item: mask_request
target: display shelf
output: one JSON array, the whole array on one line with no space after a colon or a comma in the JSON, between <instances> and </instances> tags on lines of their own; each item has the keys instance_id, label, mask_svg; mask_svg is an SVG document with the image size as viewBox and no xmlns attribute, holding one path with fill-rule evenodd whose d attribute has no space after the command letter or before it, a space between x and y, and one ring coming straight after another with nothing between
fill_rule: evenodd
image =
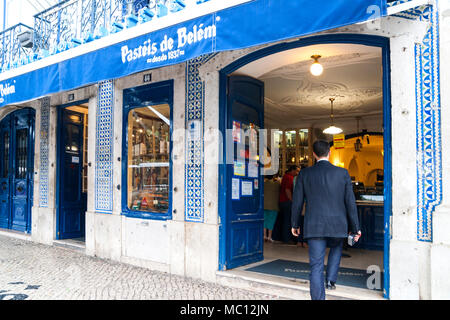
<instances>
[{"instance_id":1,"label":"display shelf","mask_svg":"<svg viewBox=\"0 0 450 320\"><path fill-rule=\"evenodd\" d=\"M279 175L282 177L291 164L292 165L302 166L306 167L312 165L312 160L310 144L309 129L301 129L298 128L294 129L280 131L281 138L280 136L279 155Z\"/></svg>"}]
</instances>

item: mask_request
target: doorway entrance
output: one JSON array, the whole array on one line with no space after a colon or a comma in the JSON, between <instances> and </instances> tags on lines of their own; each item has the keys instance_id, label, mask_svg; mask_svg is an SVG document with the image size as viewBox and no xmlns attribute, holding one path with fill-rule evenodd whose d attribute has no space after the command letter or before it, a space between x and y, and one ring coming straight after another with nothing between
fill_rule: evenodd
<instances>
[{"instance_id":1,"label":"doorway entrance","mask_svg":"<svg viewBox=\"0 0 450 320\"><path fill-rule=\"evenodd\" d=\"M85 213L87 209L87 177L88 117L88 108L87 103L81 103L79 104L59 108L58 161L58 189L57 239L73 239L79 241L84 242L85 232Z\"/></svg>"},{"instance_id":2,"label":"doorway entrance","mask_svg":"<svg viewBox=\"0 0 450 320\"><path fill-rule=\"evenodd\" d=\"M27 233L31 233L31 209L33 202L34 143L35 110L30 108L26 108L12 112L0 121L0 228L10 229Z\"/></svg>"},{"instance_id":3,"label":"doorway entrance","mask_svg":"<svg viewBox=\"0 0 450 320\"><path fill-rule=\"evenodd\" d=\"M319 139L330 141L332 153L331 161L334 165L346 168L351 173L363 234L367 237L356 247L346 247L340 267L349 269L347 274L362 275L377 274L378 278L374 286L366 289L382 290L385 298L389 298L389 220L391 213L391 195L389 63L389 45L387 40L380 37L355 35L329 35L308 38L263 49L238 60L221 71L221 131L226 138L229 130L232 137L224 144L223 161L219 173L220 180L225 182L219 186L220 217L223 222L220 227L219 270L237 269L271 274L283 277L295 277L308 272L308 245L301 246L299 239L280 238L279 233L291 229L278 226L289 223L291 219L279 211L273 232L273 241L264 241L264 202L264 176L278 174L282 177L290 166L295 165L302 168L314 165L312 154L312 141ZM268 161L258 161L260 172L255 176L248 150L249 144L235 133L246 132L248 128L266 128ZM310 75L311 57L320 54L325 72L320 76ZM323 132L332 122L343 129L343 136L329 135ZM257 160L265 159L264 149L259 145ZM353 280L341 277L343 286L353 286ZM295 275L279 271L289 269L299 273ZM334 102L335 110L330 112L331 97ZM266 167L269 162L271 171L268 175ZM257 270L250 270L262 265L266 266ZM277 152L269 148L276 146Z\"/></svg>"}]
</instances>

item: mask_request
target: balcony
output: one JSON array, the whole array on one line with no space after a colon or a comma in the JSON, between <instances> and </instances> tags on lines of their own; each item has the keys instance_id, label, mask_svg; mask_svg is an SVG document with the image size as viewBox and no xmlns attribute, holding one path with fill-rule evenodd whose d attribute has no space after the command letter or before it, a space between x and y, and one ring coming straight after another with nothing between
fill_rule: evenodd
<instances>
[{"instance_id":1,"label":"balcony","mask_svg":"<svg viewBox=\"0 0 450 320\"><path fill-rule=\"evenodd\" d=\"M0 50L0 63L1 71L8 70L30 62L28 61L29 57L33 55L33 49L27 44L22 46L18 35L26 35L27 31L31 36L33 33L33 29L30 27L23 24L17 24L7 29L0 33L0 41L1 45Z\"/></svg>"},{"instance_id":2,"label":"balcony","mask_svg":"<svg viewBox=\"0 0 450 320\"><path fill-rule=\"evenodd\" d=\"M0 42L2 46L0 50L0 71L4 72L82 45L135 26L139 24L148 23L168 15L175 14L189 6L199 5L210 0L65 0L35 15L33 28L22 24L16 25L0 33Z\"/></svg>"}]
</instances>

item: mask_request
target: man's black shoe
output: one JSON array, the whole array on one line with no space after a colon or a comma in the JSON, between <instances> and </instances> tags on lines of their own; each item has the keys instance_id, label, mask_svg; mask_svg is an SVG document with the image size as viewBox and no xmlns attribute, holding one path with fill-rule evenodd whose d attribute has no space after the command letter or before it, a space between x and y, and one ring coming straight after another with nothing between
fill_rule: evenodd
<instances>
[{"instance_id":1,"label":"man's black shoe","mask_svg":"<svg viewBox=\"0 0 450 320\"><path fill-rule=\"evenodd\" d=\"M327 289L332 290L336 289L335 282L329 281L327 281L325 286L326 288Z\"/></svg>"}]
</instances>

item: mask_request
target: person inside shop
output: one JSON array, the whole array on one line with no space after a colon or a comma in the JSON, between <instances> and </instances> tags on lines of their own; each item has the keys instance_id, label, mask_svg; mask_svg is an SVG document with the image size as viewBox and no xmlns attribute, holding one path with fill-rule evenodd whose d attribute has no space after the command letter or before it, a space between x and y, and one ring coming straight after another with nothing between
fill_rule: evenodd
<instances>
[{"instance_id":1,"label":"person inside shop","mask_svg":"<svg viewBox=\"0 0 450 320\"><path fill-rule=\"evenodd\" d=\"M294 187L294 178L299 174L300 168L296 165L291 165L286 172L283 177L281 182L279 198L280 213L281 235L281 242L288 244L296 244L297 240L297 237L294 238L291 232L291 216L292 198Z\"/></svg>"},{"instance_id":2,"label":"person inside shop","mask_svg":"<svg viewBox=\"0 0 450 320\"><path fill-rule=\"evenodd\" d=\"M305 204L303 207L302 214L300 217L300 226L299 224L300 230L300 234L297 239L297 246L306 247L307 247L307 243L305 239L303 237L304 216L305 210ZM295 186L299 175L298 174L295 178L294 176L294 189L295 191ZM300 171L307 167L304 165L300 166Z\"/></svg>"},{"instance_id":3,"label":"person inside shop","mask_svg":"<svg viewBox=\"0 0 450 320\"><path fill-rule=\"evenodd\" d=\"M272 234L279 209L279 203L280 183L276 175L266 175L264 183L264 240L268 241L273 243Z\"/></svg>"}]
</instances>

